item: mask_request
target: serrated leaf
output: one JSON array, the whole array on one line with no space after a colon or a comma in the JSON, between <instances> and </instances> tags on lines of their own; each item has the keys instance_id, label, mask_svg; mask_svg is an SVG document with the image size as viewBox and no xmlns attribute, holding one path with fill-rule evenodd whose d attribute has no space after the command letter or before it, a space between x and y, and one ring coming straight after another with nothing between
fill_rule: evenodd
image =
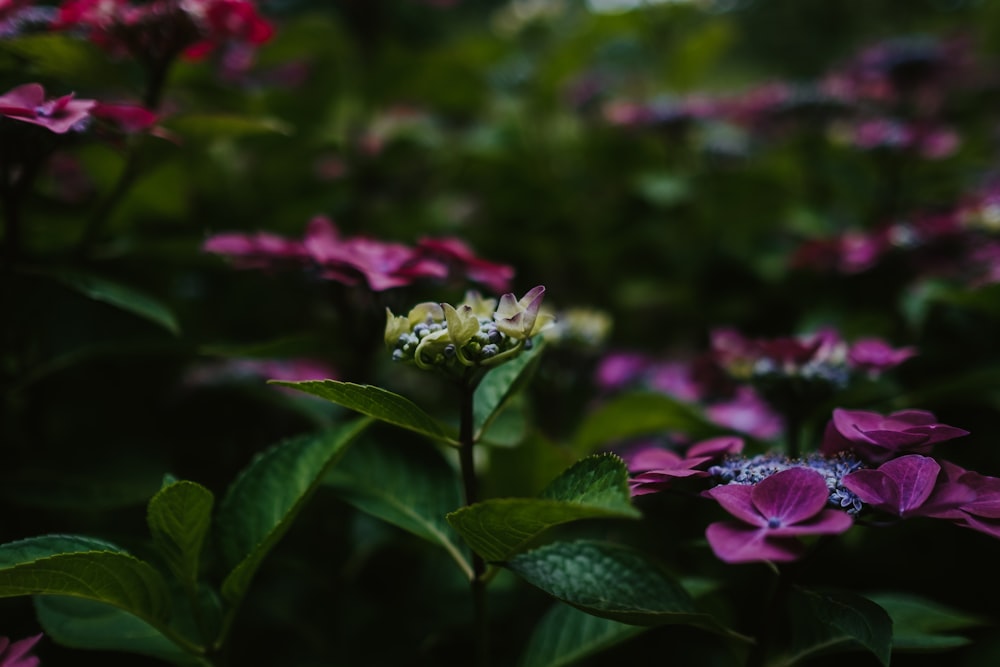
<instances>
[{"instance_id":1,"label":"serrated leaf","mask_svg":"<svg viewBox=\"0 0 1000 667\"><path fill-rule=\"evenodd\" d=\"M515 358L489 371L475 390L474 399L474 432L477 440L482 436L505 405L527 381L537 367L544 344L538 343Z\"/></svg>"},{"instance_id":2,"label":"serrated leaf","mask_svg":"<svg viewBox=\"0 0 1000 667\"><path fill-rule=\"evenodd\" d=\"M169 590L161 574L149 564L121 551L79 551L48 556L6 565L0 571L0 597L12 597L32 595L61 595L92 600L113 605L149 622L162 623L168 615L170 602Z\"/></svg>"},{"instance_id":3,"label":"serrated leaf","mask_svg":"<svg viewBox=\"0 0 1000 667\"><path fill-rule=\"evenodd\" d=\"M986 625L985 619L952 608L915 595L900 593L878 593L865 596L885 610L892 620L892 647L894 651L935 651L951 649L969 644L971 640L952 631L969 629Z\"/></svg>"},{"instance_id":4,"label":"serrated leaf","mask_svg":"<svg viewBox=\"0 0 1000 667\"><path fill-rule=\"evenodd\" d=\"M636 517L640 514L632 505L629 487L627 466L621 458L611 454L600 454L587 457L576 463L552 481L540 494L544 498L618 511Z\"/></svg>"},{"instance_id":5,"label":"serrated leaf","mask_svg":"<svg viewBox=\"0 0 1000 667\"><path fill-rule=\"evenodd\" d=\"M777 656L768 662L769 667L790 667L811 656L860 650L870 651L884 667L889 665L892 646L892 620L883 608L870 600L859 595L841 591L821 593L796 587L790 591L788 604L791 623L790 645Z\"/></svg>"},{"instance_id":6,"label":"serrated leaf","mask_svg":"<svg viewBox=\"0 0 1000 667\"><path fill-rule=\"evenodd\" d=\"M293 133L293 127L277 118L243 116L232 114L185 114L171 117L162 124L187 139L210 140L214 138L227 138L267 134L276 134L289 135Z\"/></svg>"},{"instance_id":7,"label":"serrated leaf","mask_svg":"<svg viewBox=\"0 0 1000 667\"><path fill-rule=\"evenodd\" d=\"M284 534L330 468L344 453L348 444L370 424L369 419L359 419L327 432L286 441L258 455L231 486L221 503L218 515L219 542L226 562L231 570L222 583L223 598L231 602L241 599L263 559Z\"/></svg>"},{"instance_id":8,"label":"serrated leaf","mask_svg":"<svg viewBox=\"0 0 1000 667\"><path fill-rule=\"evenodd\" d=\"M642 514L631 505L627 481L627 471L623 462L613 455L599 455L586 458L571 467L550 484L539 498L509 498L491 499L462 508L446 516L449 522L472 549L489 562L505 561L554 526L584 519L607 518L639 518Z\"/></svg>"},{"instance_id":9,"label":"serrated leaf","mask_svg":"<svg viewBox=\"0 0 1000 667\"><path fill-rule=\"evenodd\" d=\"M453 434L440 423L407 398L376 386L350 383L331 380L294 382L273 380L269 383L288 387L322 398L382 421L454 445L458 444Z\"/></svg>"},{"instance_id":10,"label":"serrated leaf","mask_svg":"<svg viewBox=\"0 0 1000 667\"><path fill-rule=\"evenodd\" d=\"M213 494L203 486L189 481L176 481L165 486L150 500L147 511L147 521L154 543L177 578L189 587L194 585L198 577L199 562L204 542L211 523L211 514L214 501Z\"/></svg>"},{"instance_id":11,"label":"serrated leaf","mask_svg":"<svg viewBox=\"0 0 1000 667\"><path fill-rule=\"evenodd\" d=\"M393 446L374 441L361 443L353 448L326 478L325 482L336 490L342 498L358 509L401 528L445 549L469 577L472 571L456 534L445 519L446 514L462 504L461 490L455 472L437 451L430 447Z\"/></svg>"},{"instance_id":12,"label":"serrated leaf","mask_svg":"<svg viewBox=\"0 0 1000 667\"><path fill-rule=\"evenodd\" d=\"M668 431L679 431L695 437L705 437L719 433L720 429L706 420L695 408L663 394L636 392L619 396L587 415L580 425L574 438L574 449L579 452L589 452L599 447L628 438Z\"/></svg>"},{"instance_id":13,"label":"serrated leaf","mask_svg":"<svg viewBox=\"0 0 1000 667\"><path fill-rule=\"evenodd\" d=\"M623 642L643 632L646 628L592 615L565 604L555 604L544 616L535 627L520 662L520 667L564 667Z\"/></svg>"},{"instance_id":14,"label":"serrated leaf","mask_svg":"<svg viewBox=\"0 0 1000 667\"><path fill-rule=\"evenodd\" d=\"M180 332L179 324L170 309L157 299L139 290L96 275L65 269L46 270L43 275L51 277L89 298L110 305L138 316L156 324L176 335Z\"/></svg>"},{"instance_id":15,"label":"serrated leaf","mask_svg":"<svg viewBox=\"0 0 1000 667\"><path fill-rule=\"evenodd\" d=\"M711 625L711 618L698 611L690 595L655 563L639 551L623 545L590 540L551 543L513 557L505 565L528 582L553 596L590 614L633 625L684 624Z\"/></svg>"},{"instance_id":16,"label":"serrated leaf","mask_svg":"<svg viewBox=\"0 0 1000 667\"><path fill-rule=\"evenodd\" d=\"M81 649L123 651L149 656L178 665L197 667L209 667L210 663L185 651L151 625L136 617L110 605L83 599L53 596L34 598L34 604L39 621L47 637L64 646Z\"/></svg>"}]
</instances>

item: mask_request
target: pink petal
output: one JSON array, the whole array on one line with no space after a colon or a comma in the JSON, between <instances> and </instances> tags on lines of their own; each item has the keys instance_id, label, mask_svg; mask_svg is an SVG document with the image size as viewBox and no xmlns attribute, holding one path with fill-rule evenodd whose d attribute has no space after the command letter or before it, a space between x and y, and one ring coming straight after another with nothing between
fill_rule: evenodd
<instances>
[{"instance_id":1,"label":"pink petal","mask_svg":"<svg viewBox=\"0 0 1000 667\"><path fill-rule=\"evenodd\" d=\"M748 524L759 527L766 527L767 519L763 517L752 501L752 487L747 485L729 484L713 487L704 493L716 500L725 510L735 517Z\"/></svg>"},{"instance_id":2,"label":"pink petal","mask_svg":"<svg viewBox=\"0 0 1000 667\"><path fill-rule=\"evenodd\" d=\"M794 561L802 555L805 546L793 538L771 538L767 536L767 531L735 522L717 522L709 525L706 530L706 537L713 551L720 560L729 563L742 563L762 561L783 562Z\"/></svg>"},{"instance_id":3,"label":"pink petal","mask_svg":"<svg viewBox=\"0 0 1000 667\"><path fill-rule=\"evenodd\" d=\"M795 467L774 474L755 485L752 491L752 501L765 520L776 519L784 526L801 522L819 513L826 505L829 495L829 491L823 478L818 472L805 468Z\"/></svg>"}]
</instances>

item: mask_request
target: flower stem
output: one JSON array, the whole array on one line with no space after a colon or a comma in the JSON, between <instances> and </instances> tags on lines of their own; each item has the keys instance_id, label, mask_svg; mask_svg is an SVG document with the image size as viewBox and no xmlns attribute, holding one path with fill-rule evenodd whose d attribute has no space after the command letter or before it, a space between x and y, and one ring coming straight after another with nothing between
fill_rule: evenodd
<instances>
[{"instance_id":1,"label":"flower stem","mask_svg":"<svg viewBox=\"0 0 1000 667\"><path fill-rule=\"evenodd\" d=\"M478 501L478 481L475 470L474 457L475 434L474 429L474 397L476 382L462 383L460 390L460 406L459 453L465 504L470 505ZM486 604L486 563L474 550L471 554L473 572L470 582L474 612L475 666L480 667L487 667L489 663L489 639Z\"/></svg>"}]
</instances>

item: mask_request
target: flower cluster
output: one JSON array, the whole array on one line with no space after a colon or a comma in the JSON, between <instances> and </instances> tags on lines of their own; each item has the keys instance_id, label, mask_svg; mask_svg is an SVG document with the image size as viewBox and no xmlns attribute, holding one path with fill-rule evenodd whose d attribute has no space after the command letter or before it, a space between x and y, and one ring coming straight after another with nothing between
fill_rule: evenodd
<instances>
[{"instance_id":1,"label":"flower cluster","mask_svg":"<svg viewBox=\"0 0 1000 667\"><path fill-rule=\"evenodd\" d=\"M329 218L318 216L310 220L303 239L292 239L264 232L254 234L224 233L212 236L203 243L203 251L229 257L237 268L271 270L286 267L306 268L312 270L321 278L352 285L363 283L374 292L408 285L421 278L443 279L454 273L485 285L499 293L506 290L513 275L513 268L478 258L464 242L454 238L422 239L413 247L398 243L390 243L363 236L344 237Z\"/></svg>"},{"instance_id":2,"label":"flower cluster","mask_svg":"<svg viewBox=\"0 0 1000 667\"><path fill-rule=\"evenodd\" d=\"M879 338L861 338L850 344L843 340L835 330L826 328L805 336L764 339L749 339L733 329L723 328L712 332L711 341L714 358L732 377L742 380L765 380L771 378L795 378L842 387L847 384L852 373L863 373L873 377L898 365L916 354L915 348L894 348Z\"/></svg>"},{"instance_id":3,"label":"flower cluster","mask_svg":"<svg viewBox=\"0 0 1000 667\"><path fill-rule=\"evenodd\" d=\"M254 4L248 0L157 0L147 3L134 3L127 0L68 0L62 4L52 25L52 29L83 31L92 42L117 55L129 56L154 67L161 67L182 53L193 58L202 57L222 45L258 46L269 40L273 34L272 26L259 15Z\"/></svg>"},{"instance_id":4,"label":"flower cluster","mask_svg":"<svg viewBox=\"0 0 1000 667\"><path fill-rule=\"evenodd\" d=\"M499 301L484 299L476 293L469 293L464 302L456 306L444 303L424 302L412 308L406 316L394 316L388 308L385 340L394 361L411 362L425 370L435 369L461 376L469 369L493 366L513 358L530 345L532 338L554 321L551 315L540 310L545 289L542 285L529 290L519 301L512 293L504 294Z\"/></svg>"},{"instance_id":5,"label":"flower cluster","mask_svg":"<svg viewBox=\"0 0 1000 667\"><path fill-rule=\"evenodd\" d=\"M966 430L940 423L932 413L920 410L904 410L885 415L867 411L836 409L816 452L796 459L777 452L743 456L743 440L731 436L702 441L688 448L683 454L653 446L643 446L623 455L630 471L632 495L637 496L663 491L680 478L700 479L711 486L701 494L718 502L734 518L709 525L705 536L717 556L725 562L790 561L802 556L805 547L798 537L845 532L856 518L882 512L898 519L924 516L946 520L1000 538L1000 478L988 477L929 455L934 444L967 435Z\"/></svg>"}]
</instances>

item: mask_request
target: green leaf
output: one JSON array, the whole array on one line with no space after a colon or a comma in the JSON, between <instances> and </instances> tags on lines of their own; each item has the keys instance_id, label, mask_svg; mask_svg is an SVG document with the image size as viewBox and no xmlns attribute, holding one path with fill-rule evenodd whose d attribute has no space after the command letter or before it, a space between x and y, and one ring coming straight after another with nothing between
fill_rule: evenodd
<instances>
[{"instance_id":1,"label":"green leaf","mask_svg":"<svg viewBox=\"0 0 1000 667\"><path fill-rule=\"evenodd\" d=\"M160 301L134 288L94 275L67 269L50 269L42 274L53 278L91 299L113 306L138 316L156 324L176 335L181 331L174 314Z\"/></svg>"},{"instance_id":2,"label":"green leaf","mask_svg":"<svg viewBox=\"0 0 1000 667\"><path fill-rule=\"evenodd\" d=\"M110 605L83 599L53 596L49 597L36 597L34 602L39 621L47 637L64 646L80 649L124 651L149 656L178 665L197 667L209 667L210 663L183 650L153 626L130 614Z\"/></svg>"},{"instance_id":3,"label":"green leaf","mask_svg":"<svg viewBox=\"0 0 1000 667\"><path fill-rule=\"evenodd\" d=\"M809 657L849 651L864 650L871 652L883 666L889 666L892 644L892 620L885 610L874 602L861 596L841 591L822 593L794 587L789 596L789 611L791 622L790 646L768 663L769 667L790 667Z\"/></svg>"},{"instance_id":4,"label":"green leaf","mask_svg":"<svg viewBox=\"0 0 1000 667\"><path fill-rule=\"evenodd\" d=\"M34 538L0 546L0 597L12 597L32 595L63 595L111 604L144 620L162 625L169 613L170 601L169 589L161 574L149 564L113 547L109 550L78 550L89 542L85 539L67 538L63 540L58 537L53 540L46 538ZM61 542L74 551L44 555ZM101 548L108 546L97 541L93 546Z\"/></svg>"},{"instance_id":5,"label":"green leaf","mask_svg":"<svg viewBox=\"0 0 1000 667\"><path fill-rule=\"evenodd\" d=\"M330 468L346 452L346 446L370 424L370 420L358 419L327 432L286 441L258 455L231 486L220 505L217 521L220 547L231 570L222 583L223 598L231 602L241 599L263 559L284 534Z\"/></svg>"},{"instance_id":6,"label":"green leaf","mask_svg":"<svg viewBox=\"0 0 1000 667\"><path fill-rule=\"evenodd\" d=\"M171 117L162 124L189 140L210 140L216 138L228 138L267 134L292 135L293 127L277 118L243 116L232 114L186 114Z\"/></svg>"},{"instance_id":7,"label":"green leaf","mask_svg":"<svg viewBox=\"0 0 1000 667\"><path fill-rule=\"evenodd\" d=\"M695 408L663 394L637 392L625 394L612 400L587 416L582 422L574 438L574 448L580 452L589 452L597 448L619 440L666 431L680 431L696 437L705 437L719 433L720 429L706 420Z\"/></svg>"},{"instance_id":8,"label":"green leaf","mask_svg":"<svg viewBox=\"0 0 1000 667\"><path fill-rule=\"evenodd\" d=\"M972 640L952 632L987 625L984 619L917 596L903 593L878 593L866 596L885 610L892 620L893 626L892 647L894 651L928 651L945 650L970 644Z\"/></svg>"},{"instance_id":9,"label":"green leaf","mask_svg":"<svg viewBox=\"0 0 1000 667\"><path fill-rule=\"evenodd\" d=\"M545 344L540 342L514 359L490 370L476 389L474 397L474 419L475 439L479 439L497 416L505 405L526 383L537 367L541 357L540 353Z\"/></svg>"},{"instance_id":10,"label":"green leaf","mask_svg":"<svg viewBox=\"0 0 1000 667\"><path fill-rule=\"evenodd\" d=\"M341 497L358 509L414 534L445 549L471 578L472 570L456 535L444 515L462 504L461 490L455 472L435 449L429 446L416 447L409 443L393 446L373 441L361 443L352 448L340 463L327 475L325 482L335 489Z\"/></svg>"},{"instance_id":11,"label":"green leaf","mask_svg":"<svg viewBox=\"0 0 1000 667\"><path fill-rule=\"evenodd\" d=\"M270 384L289 387L330 401L374 418L429 437L454 445L458 444L455 436L440 423L407 398L378 387L330 380L293 382L271 380Z\"/></svg>"},{"instance_id":12,"label":"green leaf","mask_svg":"<svg viewBox=\"0 0 1000 667\"><path fill-rule=\"evenodd\" d=\"M655 563L639 551L623 545L590 540L555 542L515 556L505 565L530 583L553 596L590 614L633 625L687 624L711 625L711 618L698 611L690 595Z\"/></svg>"},{"instance_id":13,"label":"green leaf","mask_svg":"<svg viewBox=\"0 0 1000 667\"><path fill-rule=\"evenodd\" d=\"M474 504L447 515L448 521L471 547L486 560L495 562L507 560L552 527L573 521L598 518L639 518L642 514L631 505L627 481L627 471L623 462L613 455L604 454L588 457L574 465L557 478L543 492L541 498L507 498L493 499Z\"/></svg>"},{"instance_id":14,"label":"green leaf","mask_svg":"<svg viewBox=\"0 0 1000 667\"><path fill-rule=\"evenodd\" d=\"M189 481L175 481L164 486L149 502L147 513L147 521L154 542L173 573L190 588L194 585L198 577L199 562L205 538L211 523L211 514L214 501L213 494L203 486Z\"/></svg>"},{"instance_id":15,"label":"green leaf","mask_svg":"<svg viewBox=\"0 0 1000 667\"><path fill-rule=\"evenodd\" d=\"M55 77L65 81L72 81L77 85L85 83L104 83L114 71L109 69L107 56L89 42L67 34L44 33L4 39L0 44L3 50L28 60L30 71ZM47 97L55 98L71 92L73 88L67 89L47 87Z\"/></svg>"},{"instance_id":16,"label":"green leaf","mask_svg":"<svg viewBox=\"0 0 1000 667\"><path fill-rule=\"evenodd\" d=\"M643 632L646 628L592 615L565 604L555 604L545 615L535 627L521 660L520 667L564 667L625 641Z\"/></svg>"}]
</instances>

